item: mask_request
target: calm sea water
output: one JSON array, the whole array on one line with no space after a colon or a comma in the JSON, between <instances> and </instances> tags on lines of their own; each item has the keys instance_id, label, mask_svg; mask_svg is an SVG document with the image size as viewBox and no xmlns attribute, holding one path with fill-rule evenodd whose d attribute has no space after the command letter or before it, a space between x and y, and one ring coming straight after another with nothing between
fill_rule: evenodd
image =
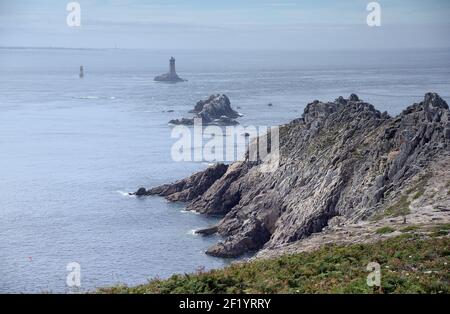
<instances>
[{"instance_id":1,"label":"calm sea water","mask_svg":"<svg viewBox=\"0 0 450 314\"><path fill-rule=\"evenodd\" d=\"M315 99L331 100L354 92L380 109L396 114L407 105L420 100L426 91L437 91L445 100L450 101L450 51L331 52L256 52L101 50L22 49L0 49L0 292L64 292L72 290L66 286L67 264L74 261L80 263L82 290L119 283L138 284L155 277L166 277L174 273L192 272L200 267L215 268L225 266L230 261L206 256L204 250L219 239L192 235L192 230L214 223L213 219L185 212L182 204L172 204L158 197L136 199L125 194L141 186L153 186L179 179L206 167L205 163L173 162L170 156L171 144L169 120L187 115L195 102L213 93L225 93L244 116L240 120L243 125L273 125L289 121L300 116L305 104ZM153 76L166 72L170 55L176 56L178 74L190 81L173 85L152 82ZM84 65L85 79L78 79L78 67Z\"/></svg>"}]
</instances>

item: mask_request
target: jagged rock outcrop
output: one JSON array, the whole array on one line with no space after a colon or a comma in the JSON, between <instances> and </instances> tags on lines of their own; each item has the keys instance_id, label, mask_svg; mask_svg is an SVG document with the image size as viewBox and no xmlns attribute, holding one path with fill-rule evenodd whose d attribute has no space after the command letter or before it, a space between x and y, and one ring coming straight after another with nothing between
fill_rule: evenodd
<instances>
[{"instance_id":1,"label":"jagged rock outcrop","mask_svg":"<svg viewBox=\"0 0 450 314\"><path fill-rule=\"evenodd\" d=\"M201 119L203 124L222 125L235 125L239 123L235 119L241 116L240 114L231 108L231 104L229 99L226 95L222 94L218 94L216 95L211 95L208 99L204 100L200 100L190 112L195 114L193 118L187 118L177 119L169 121L170 124L180 125L178 124L187 125L194 125L194 118L198 118Z\"/></svg>"},{"instance_id":2,"label":"jagged rock outcrop","mask_svg":"<svg viewBox=\"0 0 450 314\"><path fill-rule=\"evenodd\" d=\"M274 172L260 172L261 162L236 162L228 166L216 165L179 182L148 190L146 194L155 194L164 196L170 200L188 201L187 209L210 215L224 215L220 223L209 230L221 234L226 240L208 249L207 254L224 257L231 257L263 248L270 249L302 239L320 231L330 223L349 224L364 220L378 214L401 198L412 179L427 173L427 169L443 155L448 155L450 144L450 116L448 104L435 93L427 93L422 101L406 108L402 113L395 117L382 113L353 94L347 99L340 97L333 102L315 101L307 105L302 116L288 124L280 126L280 155L279 166Z\"/></svg>"},{"instance_id":3,"label":"jagged rock outcrop","mask_svg":"<svg viewBox=\"0 0 450 314\"><path fill-rule=\"evenodd\" d=\"M176 182L172 184L167 184L157 187L152 188L147 190L143 187L139 188L137 192L129 194L138 196L155 195L163 196L172 201L189 201L193 200L207 191L213 183L223 176L228 168L228 166L223 164L216 164L206 169L205 171L199 172L185 179Z\"/></svg>"},{"instance_id":4,"label":"jagged rock outcrop","mask_svg":"<svg viewBox=\"0 0 450 314\"><path fill-rule=\"evenodd\" d=\"M217 233L218 229L219 228L215 225L213 226L212 226L200 229L195 230L195 233L197 234L206 235L204 236L211 235Z\"/></svg>"}]
</instances>

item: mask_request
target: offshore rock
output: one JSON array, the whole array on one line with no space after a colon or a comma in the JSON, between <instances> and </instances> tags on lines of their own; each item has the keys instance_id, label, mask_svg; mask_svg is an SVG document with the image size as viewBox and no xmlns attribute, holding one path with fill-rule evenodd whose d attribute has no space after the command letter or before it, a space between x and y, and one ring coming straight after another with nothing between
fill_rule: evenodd
<instances>
[{"instance_id":1,"label":"offshore rock","mask_svg":"<svg viewBox=\"0 0 450 314\"><path fill-rule=\"evenodd\" d=\"M177 119L169 121L170 124L180 125L194 125L194 118L198 118L201 119L203 124L214 125L235 125L239 123L235 119L241 116L240 114L231 108L231 104L229 99L226 95L222 94L215 95L211 95L208 99L199 101L195 106L190 112L195 114L193 118L187 118Z\"/></svg>"}]
</instances>

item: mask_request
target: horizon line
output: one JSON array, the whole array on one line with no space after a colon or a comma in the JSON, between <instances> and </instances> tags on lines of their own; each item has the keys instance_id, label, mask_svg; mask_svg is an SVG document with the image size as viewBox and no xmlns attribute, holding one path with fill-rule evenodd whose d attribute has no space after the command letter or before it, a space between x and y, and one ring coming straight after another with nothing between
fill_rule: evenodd
<instances>
[{"instance_id":1,"label":"horizon line","mask_svg":"<svg viewBox=\"0 0 450 314\"><path fill-rule=\"evenodd\" d=\"M414 49L415 50L450 50L450 45L448 46L422 47L395 47L373 48L332 48L328 49L318 48L250 48L173 48L167 47L161 48L139 47L75 47L53 46L0 46L0 49L28 49L51 50L143 50L164 51L168 50L189 51L281 51L333 51L398 51Z\"/></svg>"}]
</instances>

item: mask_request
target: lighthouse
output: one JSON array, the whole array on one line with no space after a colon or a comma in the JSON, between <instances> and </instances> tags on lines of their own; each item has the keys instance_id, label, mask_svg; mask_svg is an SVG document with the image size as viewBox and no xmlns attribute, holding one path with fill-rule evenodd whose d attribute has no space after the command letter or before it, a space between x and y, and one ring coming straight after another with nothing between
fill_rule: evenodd
<instances>
[{"instance_id":1,"label":"lighthouse","mask_svg":"<svg viewBox=\"0 0 450 314\"><path fill-rule=\"evenodd\" d=\"M175 64L175 58L172 56L169 61L170 64L169 69L169 76L170 80L176 80L178 77L177 73L176 75Z\"/></svg>"},{"instance_id":2,"label":"lighthouse","mask_svg":"<svg viewBox=\"0 0 450 314\"><path fill-rule=\"evenodd\" d=\"M185 81L185 80L179 77L176 72L175 65L175 58L172 56L169 61L169 72L165 74L160 75L154 78L155 81L172 82L180 82Z\"/></svg>"},{"instance_id":3,"label":"lighthouse","mask_svg":"<svg viewBox=\"0 0 450 314\"><path fill-rule=\"evenodd\" d=\"M79 73L79 77L81 80L84 76L84 69L82 65L81 64Z\"/></svg>"}]
</instances>

